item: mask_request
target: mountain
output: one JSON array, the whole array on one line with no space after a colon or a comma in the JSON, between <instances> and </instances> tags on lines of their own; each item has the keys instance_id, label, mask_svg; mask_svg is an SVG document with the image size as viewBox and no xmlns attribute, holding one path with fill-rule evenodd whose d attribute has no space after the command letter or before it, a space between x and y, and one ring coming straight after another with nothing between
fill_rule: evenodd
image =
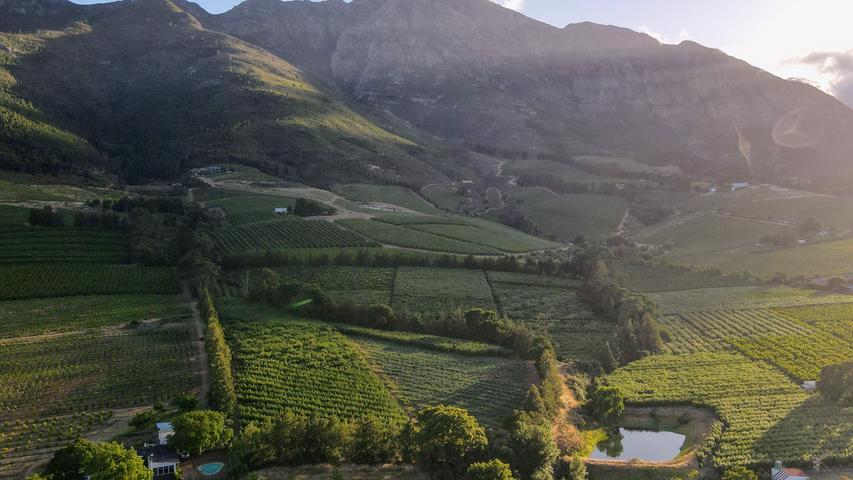
<instances>
[{"instance_id":1,"label":"mountain","mask_svg":"<svg viewBox=\"0 0 853 480\"><path fill-rule=\"evenodd\" d=\"M838 180L853 172L853 111L833 98L806 84L783 80L714 49L691 42L664 46L649 36L618 27L581 23L556 29L485 0L333 0L323 2L250 0L221 15L212 15L187 0L138 0L83 7L59 0L0 0L0 12L16 12L0 21L0 29L16 33L3 35L8 45L35 36L39 46L5 67L11 94L39 112L39 119L83 141L106 160L136 174L170 176L190 165L216 161L240 162L315 183L363 179L417 184L473 175L471 150L511 159L538 157L566 160L584 154L627 156L652 165L677 165L690 172L758 180L803 177L818 181Z\"/></svg>"},{"instance_id":2,"label":"mountain","mask_svg":"<svg viewBox=\"0 0 853 480\"><path fill-rule=\"evenodd\" d=\"M88 9L81 22L60 32L27 34L41 43L30 53L16 56L4 69L12 79L10 92L29 103L52 124L82 138L106 157L110 166L133 178L172 178L188 167L217 162L246 163L270 172L316 183L364 179L421 182L446 178L426 161L429 150L386 130L348 106L347 101L314 86L294 66L269 52L223 33L205 29L197 19L168 0L141 0ZM6 35L8 46L25 35Z\"/></svg>"},{"instance_id":3,"label":"mountain","mask_svg":"<svg viewBox=\"0 0 853 480\"><path fill-rule=\"evenodd\" d=\"M651 164L677 164L693 172L712 173L723 170L735 175L762 177L836 175L838 168L850 169L853 144L853 110L809 85L783 80L714 49L687 41L678 46L662 45L647 35L616 27L582 23L560 29L536 21L485 0L356 0L349 4L332 0L323 3L250 0L213 20L217 27L276 53L373 108L386 110L443 139L492 152L520 155L543 155L559 158L585 153L618 152Z\"/></svg>"}]
</instances>

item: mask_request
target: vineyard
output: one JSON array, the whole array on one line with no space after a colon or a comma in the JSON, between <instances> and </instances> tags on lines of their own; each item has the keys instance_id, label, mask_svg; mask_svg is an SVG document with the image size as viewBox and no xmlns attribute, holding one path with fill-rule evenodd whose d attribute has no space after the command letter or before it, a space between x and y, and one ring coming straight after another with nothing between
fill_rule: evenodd
<instances>
[{"instance_id":1,"label":"vineyard","mask_svg":"<svg viewBox=\"0 0 853 480\"><path fill-rule=\"evenodd\" d=\"M468 409L481 423L491 426L498 425L522 404L529 386L537 380L535 369L527 362L502 358L493 358L452 355L394 343L357 338L357 342L375 364L394 392L409 409L416 409L430 405L441 404L456 405Z\"/></svg>"},{"instance_id":2,"label":"vineyard","mask_svg":"<svg viewBox=\"0 0 853 480\"><path fill-rule=\"evenodd\" d=\"M208 208L219 208L225 211L228 223L233 226L237 226L278 220L297 219L299 218L287 215L276 215L274 209L279 208L292 208L295 203L294 199L270 196L235 196L208 200L204 205Z\"/></svg>"},{"instance_id":3,"label":"vineyard","mask_svg":"<svg viewBox=\"0 0 853 480\"><path fill-rule=\"evenodd\" d=\"M647 265L620 264L617 269L618 273L622 274L624 285L630 289L642 292L662 292L682 290L693 290L697 289L755 285L759 282L754 279L749 279L739 275L725 275L709 271L697 271L682 267L653 264Z\"/></svg>"},{"instance_id":4,"label":"vineyard","mask_svg":"<svg viewBox=\"0 0 853 480\"><path fill-rule=\"evenodd\" d=\"M848 343L853 343L853 303L844 303L840 304L816 305L774 309L776 313L783 315L809 327L832 334Z\"/></svg>"},{"instance_id":5,"label":"vineyard","mask_svg":"<svg viewBox=\"0 0 853 480\"><path fill-rule=\"evenodd\" d=\"M0 278L0 300L80 295L131 294L179 294L177 281L171 269L164 267L146 267L135 265L100 265L85 263L40 263L38 264L16 264L3 266L3 274Z\"/></svg>"},{"instance_id":6,"label":"vineyard","mask_svg":"<svg viewBox=\"0 0 853 480\"><path fill-rule=\"evenodd\" d=\"M115 410L152 405L158 401L169 401L175 394L188 392L197 386L192 359L195 354L190 327L184 322L153 328L104 332L90 330L83 334L69 334L42 338L0 341L0 476L14 474L16 470L34 459L50 455L51 451L84 434L103 427Z\"/></svg>"},{"instance_id":7,"label":"vineyard","mask_svg":"<svg viewBox=\"0 0 853 480\"><path fill-rule=\"evenodd\" d=\"M672 353L689 353L705 351L722 351L734 347L753 359L767 361L800 380L818 379L821 368L827 365L840 363L853 357L853 343L824 330L820 325L828 325L848 332L839 316L851 307L844 305L828 305L811 307L797 307L793 311L805 318L811 318L809 312L824 312L827 320L810 325L805 321L798 321L784 314L784 309L759 309L686 313L662 317L661 321L673 338L665 347Z\"/></svg>"},{"instance_id":8,"label":"vineyard","mask_svg":"<svg viewBox=\"0 0 853 480\"><path fill-rule=\"evenodd\" d=\"M218 229L215 235L217 244L220 251L225 254L237 252L277 250L293 248L365 247L375 246L375 244L354 233L339 227L329 222L313 220L303 220L294 218L289 220L255 224Z\"/></svg>"},{"instance_id":9,"label":"vineyard","mask_svg":"<svg viewBox=\"0 0 853 480\"><path fill-rule=\"evenodd\" d=\"M853 438L849 433L853 427L853 410L823 400L820 396L808 395L781 373L769 366L732 353L717 352L680 355L658 355L647 357L620 369L607 377L607 382L619 388L631 404L660 405L678 403L713 408L725 425L719 449L714 456L717 466L772 464L776 459L793 464L810 455L818 455L826 463L853 460Z\"/></svg>"},{"instance_id":10,"label":"vineyard","mask_svg":"<svg viewBox=\"0 0 853 480\"><path fill-rule=\"evenodd\" d=\"M405 309L412 312L434 313L454 310L458 308L465 309L477 307L496 310L494 299L488 282L482 270L445 269L424 267L400 267L397 271L393 295L393 308L398 309Z\"/></svg>"},{"instance_id":11,"label":"vineyard","mask_svg":"<svg viewBox=\"0 0 853 480\"><path fill-rule=\"evenodd\" d=\"M318 322L302 321L259 308L241 306L233 302L226 302L219 310L235 360L235 378L240 416L246 421L261 421L274 417L285 409L351 418L373 415L399 420L404 414L387 389L372 371L363 355L350 344L344 336L331 327Z\"/></svg>"},{"instance_id":12,"label":"vineyard","mask_svg":"<svg viewBox=\"0 0 853 480\"><path fill-rule=\"evenodd\" d=\"M597 361L600 357L603 346L616 327L613 323L599 320L577 299L576 289L556 286L557 280L546 277L530 279L536 276L519 276L515 274L498 274L489 272L491 283L500 312L512 319L525 323L535 331L548 333L553 343L558 356L564 360L584 360ZM552 285L544 285L540 283L552 283Z\"/></svg>"},{"instance_id":13,"label":"vineyard","mask_svg":"<svg viewBox=\"0 0 853 480\"><path fill-rule=\"evenodd\" d=\"M343 324L331 324L340 332L353 337L361 337L442 352L464 355L491 356L510 356L512 352L502 347L490 344L439 336L409 332L381 330Z\"/></svg>"},{"instance_id":14,"label":"vineyard","mask_svg":"<svg viewBox=\"0 0 853 480\"><path fill-rule=\"evenodd\" d=\"M337 222L351 229L380 243L415 249L463 254L496 255L502 253L494 248L416 230L403 226L399 226L373 220L352 219L348 220L341 220Z\"/></svg>"},{"instance_id":15,"label":"vineyard","mask_svg":"<svg viewBox=\"0 0 853 480\"><path fill-rule=\"evenodd\" d=\"M5 227L0 233L0 263L23 263L59 261L63 262L118 263L124 261L127 255L127 240L124 234L110 231L69 228L22 227Z\"/></svg>"},{"instance_id":16,"label":"vineyard","mask_svg":"<svg viewBox=\"0 0 853 480\"><path fill-rule=\"evenodd\" d=\"M67 332L85 329L124 325L134 321L171 318L187 314L185 303L180 297L160 295L113 295L109 296L89 296L18 300L0 302L0 338L37 335L52 332Z\"/></svg>"}]
</instances>

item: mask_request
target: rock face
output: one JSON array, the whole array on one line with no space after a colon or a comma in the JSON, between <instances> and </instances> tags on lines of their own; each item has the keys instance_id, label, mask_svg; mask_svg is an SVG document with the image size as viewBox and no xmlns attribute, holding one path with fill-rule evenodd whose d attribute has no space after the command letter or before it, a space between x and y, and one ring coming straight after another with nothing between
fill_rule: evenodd
<instances>
[{"instance_id":1,"label":"rock face","mask_svg":"<svg viewBox=\"0 0 853 480\"><path fill-rule=\"evenodd\" d=\"M620 28L582 22L559 29L538 22L484 0L355 0L350 4L335 0L318 3L251 0L214 20L218 28L270 50L325 81L342 89L367 106L387 111L449 141L508 151L561 156L598 151L626 152L650 164L677 164L694 171L711 172L720 170L758 177L817 175L850 166L853 147L853 113L848 107L808 85L782 80L718 51L688 41L676 46L662 45L648 36Z\"/></svg>"},{"instance_id":2,"label":"rock face","mask_svg":"<svg viewBox=\"0 0 853 480\"><path fill-rule=\"evenodd\" d=\"M485 0L344 0L309 1L249 0L223 15L211 15L187 0L175 0L175 5L206 31L222 32L262 48L299 69L301 75L332 97L345 99L373 118L383 118L415 137L428 138L510 157L539 155L558 158L587 153L612 153L629 156L650 164L676 164L690 171L771 180L786 177L839 178L839 171L853 172L853 110L811 86L778 78L718 51L688 41L677 46L661 45L651 37L622 28L583 23L556 29ZM81 18L91 22L114 15L127 3L82 7L60 0L0 0L0 29L48 28ZM204 46L196 45L186 55L207 54ZM156 19L139 17L139 25Z\"/></svg>"}]
</instances>

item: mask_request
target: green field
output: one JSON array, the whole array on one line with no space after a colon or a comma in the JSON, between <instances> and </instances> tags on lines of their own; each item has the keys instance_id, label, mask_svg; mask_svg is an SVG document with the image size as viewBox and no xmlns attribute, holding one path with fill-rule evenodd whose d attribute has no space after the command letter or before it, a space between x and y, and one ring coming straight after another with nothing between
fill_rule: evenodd
<instances>
[{"instance_id":1,"label":"green field","mask_svg":"<svg viewBox=\"0 0 853 480\"><path fill-rule=\"evenodd\" d=\"M406 188L397 186L358 184L351 184L347 185L342 185L334 188L334 192L351 201L362 203L371 203L373 202L394 205L413 211L429 214L433 214L439 212L436 208L412 191Z\"/></svg>"},{"instance_id":2,"label":"green field","mask_svg":"<svg viewBox=\"0 0 853 480\"><path fill-rule=\"evenodd\" d=\"M558 177L567 182L580 182L603 181L608 179L595 175L566 164L549 160L540 160L514 160L508 163L503 169L504 175L553 175Z\"/></svg>"},{"instance_id":3,"label":"green field","mask_svg":"<svg viewBox=\"0 0 853 480\"><path fill-rule=\"evenodd\" d=\"M808 218L818 219L824 226L839 230L850 228L853 224L853 197L845 196L820 196L816 195L796 198L782 198L770 200L748 202L732 205L728 209L732 214L740 216L765 219L783 220L797 225L801 224Z\"/></svg>"},{"instance_id":4,"label":"green field","mask_svg":"<svg viewBox=\"0 0 853 480\"><path fill-rule=\"evenodd\" d=\"M621 198L610 196L587 194L543 194L534 190L526 190L524 195L533 195L533 198L526 199L520 203L513 193L509 194L508 204L514 204L544 233L560 240L569 241L581 234L591 237L605 236L615 233L621 222L627 209L627 203Z\"/></svg>"},{"instance_id":5,"label":"green field","mask_svg":"<svg viewBox=\"0 0 853 480\"><path fill-rule=\"evenodd\" d=\"M235 377L239 410L243 421L261 421L275 417L285 409L348 418L357 418L373 415L395 420L402 419L403 412L381 381L373 372L363 355L349 343L343 335L330 326L314 321L301 320L281 314L272 309L244 305L230 300L219 307L228 341L232 348L235 364Z\"/></svg>"},{"instance_id":6,"label":"green field","mask_svg":"<svg viewBox=\"0 0 853 480\"><path fill-rule=\"evenodd\" d=\"M192 343L194 335L188 322L182 321L157 327L104 332L94 329L78 334L0 341L0 475L13 475L29 463L49 457L53 450L79 437L105 427L117 410L150 406L159 401L167 402L178 393L189 393L198 387L197 367L191 363L197 351Z\"/></svg>"},{"instance_id":7,"label":"green field","mask_svg":"<svg viewBox=\"0 0 853 480\"><path fill-rule=\"evenodd\" d=\"M496 306L489 284L483 271L479 270L447 269L424 267L400 267L397 271L394 287L392 305L396 309L402 309L412 312L428 313L449 312L458 308L463 310L478 307L496 311Z\"/></svg>"},{"instance_id":8,"label":"green field","mask_svg":"<svg viewBox=\"0 0 853 480\"><path fill-rule=\"evenodd\" d=\"M655 292L671 292L675 291L744 286L753 286L758 284L757 280L739 275L727 275L711 271L701 271L680 266L671 266L659 264L642 264L638 265L623 263L616 265L615 270L624 286L635 291L650 293Z\"/></svg>"},{"instance_id":9,"label":"green field","mask_svg":"<svg viewBox=\"0 0 853 480\"><path fill-rule=\"evenodd\" d=\"M234 226L278 220L285 220L292 217L288 215L275 215L274 208L292 208L295 203L295 199L273 196L236 196L211 200L205 203L206 208L220 208L226 212L226 218L230 225Z\"/></svg>"},{"instance_id":10,"label":"green field","mask_svg":"<svg viewBox=\"0 0 853 480\"><path fill-rule=\"evenodd\" d=\"M576 163L585 167L604 168L610 169L614 175L619 175L625 173L635 173L658 174L676 174L680 172L679 167L653 167L629 158L592 155L583 155L579 156L574 156L573 159Z\"/></svg>"},{"instance_id":11,"label":"green field","mask_svg":"<svg viewBox=\"0 0 853 480\"><path fill-rule=\"evenodd\" d=\"M652 293L648 295L658 304L662 313L677 313L718 310L748 309L820 304L847 303L853 302L853 297L842 294L835 294L819 291L782 286L745 286L743 287L711 288Z\"/></svg>"},{"instance_id":12,"label":"green field","mask_svg":"<svg viewBox=\"0 0 853 480\"><path fill-rule=\"evenodd\" d=\"M420 193L424 197L440 209L453 213L458 213L466 203L466 199L459 194L459 187L451 185L430 185L423 188Z\"/></svg>"},{"instance_id":13,"label":"green field","mask_svg":"<svg viewBox=\"0 0 853 480\"><path fill-rule=\"evenodd\" d=\"M146 267L135 265L100 265L84 263L40 263L38 264L11 264L2 266L3 274L0 278L0 300L82 295L121 294L179 294L179 286L172 270L164 267Z\"/></svg>"},{"instance_id":14,"label":"green field","mask_svg":"<svg viewBox=\"0 0 853 480\"><path fill-rule=\"evenodd\" d=\"M37 335L48 333L78 331L84 329L98 328L110 326L125 326L134 321L158 319L168 319L187 314L186 301L180 297L161 295L111 295L109 296L89 296L18 300L0 302L0 338Z\"/></svg>"},{"instance_id":15,"label":"green field","mask_svg":"<svg viewBox=\"0 0 853 480\"><path fill-rule=\"evenodd\" d=\"M358 344L378 369L394 393L407 408L414 410L430 405L445 404L465 407L482 423L489 426L497 426L522 404L529 386L537 380L535 369L526 362L501 358L477 357L447 354L409 346L357 337Z\"/></svg>"},{"instance_id":16,"label":"green field","mask_svg":"<svg viewBox=\"0 0 853 480\"><path fill-rule=\"evenodd\" d=\"M11 182L6 180L0 179L0 201L25 201L29 200L38 201L53 201L64 200L63 197L43 192L33 186L24 184Z\"/></svg>"},{"instance_id":17,"label":"green field","mask_svg":"<svg viewBox=\"0 0 853 480\"><path fill-rule=\"evenodd\" d=\"M719 448L714 457L716 466L772 464L776 459L792 464L809 455L819 455L825 463L849 462L853 456L853 437L849 433L853 427L853 410L824 400L819 396L806 394L786 377L771 366L732 353L698 353L683 355L654 355L623 367L607 377L607 382L621 390L631 404L659 405L682 403L713 408L725 425Z\"/></svg>"},{"instance_id":18,"label":"green field","mask_svg":"<svg viewBox=\"0 0 853 480\"><path fill-rule=\"evenodd\" d=\"M699 254L712 254L723 257L727 256L732 248L753 248L763 237L784 235L794 238L797 230L792 227L771 223L710 214L697 215L671 224L666 228L655 228L650 233L642 232L636 236L637 240L647 243L672 246L671 257L678 258Z\"/></svg>"},{"instance_id":19,"label":"green field","mask_svg":"<svg viewBox=\"0 0 853 480\"><path fill-rule=\"evenodd\" d=\"M64 262L119 263L127 258L127 237L122 233L106 230L66 228L25 227L5 227L0 233L0 263Z\"/></svg>"},{"instance_id":20,"label":"green field","mask_svg":"<svg viewBox=\"0 0 853 480\"><path fill-rule=\"evenodd\" d=\"M335 301L363 305L390 304L390 297L396 269L389 268L354 267L342 266L323 266L321 267L283 267L274 269L283 281L293 280L315 285L321 288L323 292Z\"/></svg>"},{"instance_id":21,"label":"green field","mask_svg":"<svg viewBox=\"0 0 853 480\"><path fill-rule=\"evenodd\" d=\"M18 225L23 225L27 223L29 219L29 209L21 207L2 205L0 205L0 226L4 227Z\"/></svg>"},{"instance_id":22,"label":"green field","mask_svg":"<svg viewBox=\"0 0 853 480\"><path fill-rule=\"evenodd\" d=\"M293 218L288 220L246 225L217 229L214 236L219 250L225 254L244 252L273 251L295 248L368 247L377 245L355 233L329 222L318 220L304 220Z\"/></svg>"}]
</instances>

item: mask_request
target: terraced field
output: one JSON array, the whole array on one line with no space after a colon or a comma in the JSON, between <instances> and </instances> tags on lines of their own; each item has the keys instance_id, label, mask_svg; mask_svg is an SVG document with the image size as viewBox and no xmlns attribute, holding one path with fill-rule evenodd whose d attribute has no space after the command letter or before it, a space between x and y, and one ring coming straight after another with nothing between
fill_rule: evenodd
<instances>
[{"instance_id":1,"label":"terraced field","mask_svg":"<svg viewBox=\"0 0 853 480\"><path fill-rule=\"evenodd\" d=\"M682 403L713 408L725 425L719 448L714 457L716 466L725 467L737 465L766 465L778 460L792 464L810 455L819 455L825 463L850 461L853 457L853 437L849 433L853 427L853 410L805 393L780 372L769 365L733 353L718 352L680 355L654 355L632 363L608 376L607 381L621 390L631 404L658 405Z\"/></svg>"},{"instance_id":2,"label":"terraced field","mask_svg":"<svg viewBox=\"0 0 853 480\"><path fill-rule=\"evenodd\" d=\"M337 221L342 225L380 243L415 249L463 254L497 255L502 252L494 248L458 240L412 229L407 227L373 220L353 219Z\"/></svg>"},{"instance_id":3,"label":"terraced field","mask_svg":"<svg viewBox=\"0 0 853 480\"><path fill-rule=\"evenodd\" d=\"M466 408L482 423L489 426L498 425L522 404L529 386L537 380L535 370L528 362L499 358L477 357L447 354L399 344L357 337L356 341L386 380L394 394L411 410L437 404L457 405Z\"/></svg>"}]
</instances>

